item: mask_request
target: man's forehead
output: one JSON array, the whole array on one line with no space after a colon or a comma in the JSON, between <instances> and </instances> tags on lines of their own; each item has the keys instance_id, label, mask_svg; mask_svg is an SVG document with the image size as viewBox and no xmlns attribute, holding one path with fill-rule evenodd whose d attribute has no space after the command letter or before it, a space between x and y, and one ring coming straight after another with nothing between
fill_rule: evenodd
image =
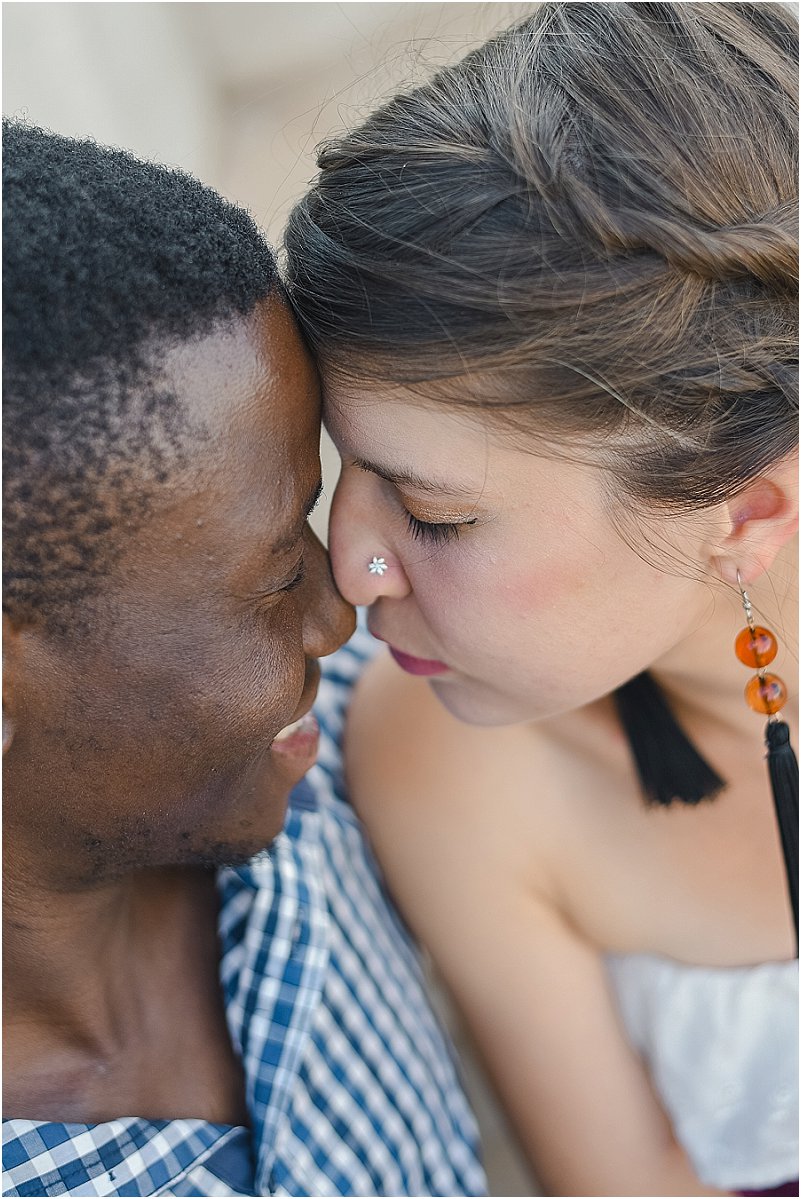
<instances>
[{"instance_id":1,"label":"man's forehead","mask_svg":"<svg viewBox=\"0 0 801 1199\"><path fill-rule=\"evenodd\" d=\"M261 304L249 319L240 319L197 341L172 348L167 357L166 375L189 411L190 420L200 431L194 463L195 486L209 497L216 495L226 508L217 515L226 521L232 513L253 533L258 530L263 552L277 555L295 547L307 514L316 501L320 483L319 436L320 406L316 373L287 313L271 304Z\"/></svg>"},{"instance_id":2,"label":"man's forehead","mask_svg":"<svg viewBox=\"0 0 801 1199\"><path fill-rule=\"evenodd\" d=\"M246 323L238 319L212 329L204 336L174 343L157 351L159 372L167 385L173 388L184 406L197 421L214 426L222 403L225 408L246 398L247 394L258 386L266 373L266 363L260 359L255 343Z\"/></svg>"}]
</instances>

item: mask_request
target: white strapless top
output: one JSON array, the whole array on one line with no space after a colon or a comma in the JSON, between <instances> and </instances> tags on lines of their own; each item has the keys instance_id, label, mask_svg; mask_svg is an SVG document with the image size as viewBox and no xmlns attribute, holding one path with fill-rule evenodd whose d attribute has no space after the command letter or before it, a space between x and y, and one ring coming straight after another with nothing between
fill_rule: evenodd
<instances>
[{"instance_id":1,"label":"white strapless top","mask_svg":"<svg viewBox=\"0 0 801 1199\"><path fill-rule=\"evenodd\" d=\"M768 1189L798 1177L798 961L781 961L745 967L707 967L684 964L668 958L643 954L608 955L605 959L630 1041L642 1056L678 1137L702 1182L728 1191Z\"/></svg>"}]
</instances>

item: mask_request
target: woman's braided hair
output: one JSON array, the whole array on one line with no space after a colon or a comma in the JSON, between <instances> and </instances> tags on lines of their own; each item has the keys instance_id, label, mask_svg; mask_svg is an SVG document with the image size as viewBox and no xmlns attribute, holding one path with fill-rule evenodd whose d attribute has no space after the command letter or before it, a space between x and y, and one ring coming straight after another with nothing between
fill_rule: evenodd
<instances>
[{"instance_id":1,"label":"woman's braided hair","mask_svg":"<svg viewBox=\"0 0 801 1199\"><path fill-rule=\"evenodd\" d=\"M673 509L705 506L724 499L794 448L797 434L797 24L784 5L765 3L545 3L524 20L415 90L392 100L358 129L322 147L318 182L293 211L286 236L290 294L307 337L327 369L359 379L404 383L426 400L492 407L499 419L557 445L567 440L598 447L628 495Z\"/></svg>"}]
</instances>

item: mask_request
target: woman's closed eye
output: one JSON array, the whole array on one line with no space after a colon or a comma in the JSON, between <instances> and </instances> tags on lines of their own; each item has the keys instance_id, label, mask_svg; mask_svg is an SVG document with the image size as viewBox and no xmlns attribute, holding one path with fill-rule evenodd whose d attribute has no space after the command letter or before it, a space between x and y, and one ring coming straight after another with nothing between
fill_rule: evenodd
<instances>
[{"instance_id":1,"label":"woman's closed eye","mask_svg":"<svg viewBox=\"0 0 801 1199\"><path fill-rule=\"evenodd\" d=\"M425 522L406 510L407 523L414 540L426 540L435 544L442 544L459 537L461 528L476 524L475 518L459 522Z\"/></svg>"}]
</instances>

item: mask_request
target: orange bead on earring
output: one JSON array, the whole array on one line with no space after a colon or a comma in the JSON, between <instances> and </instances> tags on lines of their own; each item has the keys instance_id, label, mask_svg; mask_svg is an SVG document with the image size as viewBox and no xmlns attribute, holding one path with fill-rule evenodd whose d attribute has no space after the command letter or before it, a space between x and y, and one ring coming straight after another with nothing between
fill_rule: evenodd
<instances>
[{"instance_id":1,"label":"orange bead on earring","mask_svg":"<svg viewBox=\"0 0 801 1199\"><path fill-rule=\"evenodd\" d=\"M768 770L781 840L788 887L793 914L797 945L799 936L799 850L798 827L799 785L798 763L790 742L790 732L786 723L777 715L787 702L787 689L782 679L766 671L765 667L775 658L778 648L777 639L771 631L755 623L750 599L743 587L739 570L737 580L748 626L740 632L735 641L735 652L738 659L746 665L757 669L757 673L745 687L745 699L751 709L768 716L765 732Z\"/></svg>"},{"instance_id":2,"label":"orange bead on earring","mask_svg":"<svg viewBox=\"0 0 801 1199\"><path fill-rule=\"evenodd\" d=\"M735 653L739 660L748 666L759 668L767 665L775 658L778 648L778 644L775 635L763 626L754 625L753 630L749 627L742 630L738 635L735 641Z\"/></svg>"},{"instance_id":3,"label":"orange bead on earring","mask_svg":"<svg viewBox=\"0 0 801 1199\"><path fill-rule=\"evenodd\" d=\"M751 709L762 714L773 715L781 710L787 702L787 690L784 683L778 676L768 673L763 673L753 677L746 686L745 693L746 701Z\"/></svg>"},{"instance_id":4,"label":"orange bead on earring","mask_svg":"<svg viewBox=\"0 0 801 1199\"><path fill-rule=\"evenodd\" d=\"M734 648L737 658L747 666L755 667L758 672L747 684L744 692L746 701L751 709L762 714L773 716L783 708L787 701L787 690L783 681L776 675L767 673L765 668L776 656L779 645L774 634L766 628L755 624L750 600L742 585L738 570L738 583L748 625L737 635Z\"/></svg>"}]
</instances>

